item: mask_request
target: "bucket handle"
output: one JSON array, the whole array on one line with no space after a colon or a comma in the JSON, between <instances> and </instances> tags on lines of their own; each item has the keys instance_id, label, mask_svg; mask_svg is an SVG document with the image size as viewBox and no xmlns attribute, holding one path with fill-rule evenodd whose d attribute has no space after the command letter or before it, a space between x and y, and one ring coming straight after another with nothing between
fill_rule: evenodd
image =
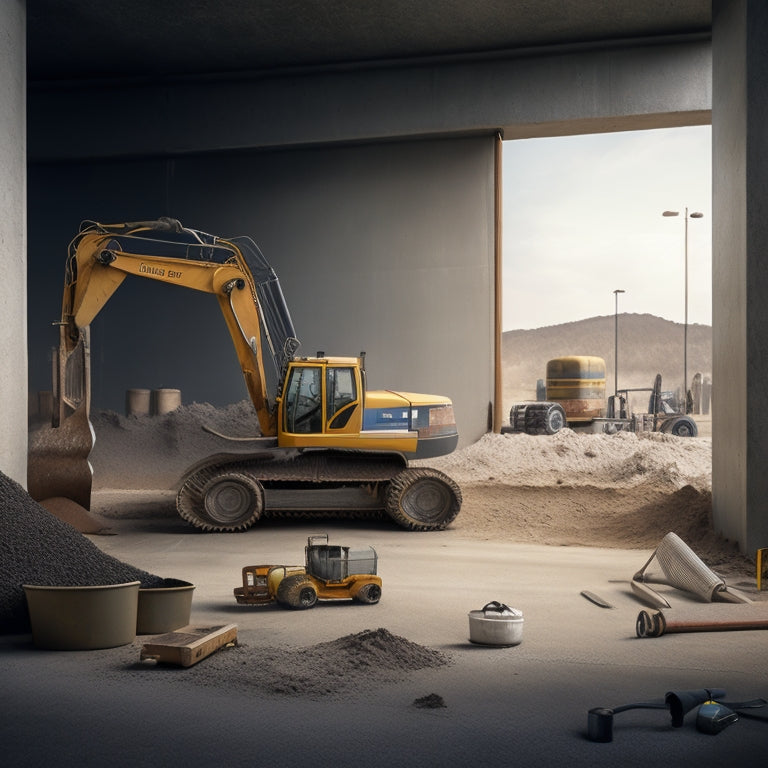
<instances>
[{"instance_id":1,"label":"bucket handle","mask_svg":"<svg viewBox=\"0 0 768 768\"><path fill-rule=\"evenodd\" d=\"M495 600L488 603L484 606L482 610L483 612L490 611L495 611L501 613L505 611L512 611L508 606Z\"/></svg>"}]
</instances>

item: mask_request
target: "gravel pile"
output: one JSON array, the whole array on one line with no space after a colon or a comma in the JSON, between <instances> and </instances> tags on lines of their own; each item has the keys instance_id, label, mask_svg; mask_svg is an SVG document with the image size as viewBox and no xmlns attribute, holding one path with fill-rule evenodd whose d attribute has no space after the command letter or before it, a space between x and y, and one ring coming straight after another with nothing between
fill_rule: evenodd
<instances>
[{"instance_id":1,"label":"gravel pile","mask_svg":"<svg viewBox=\"0 0 768 768\"><path fill-rule=\"evenodd\" d=\"M124 675L141 673L148 686L162 683L191 685L221 690L251 693L255 690L280 696L319 699L374 690L382 685L409 679L414 671L441 668L452 663L451 658L441 651L417 644L382 628L368 629L333 640L305 647L279 647L238 643L235 647L222 648L199 664L182 670L172 665L152 664L135 662L140 650L140 641L102 654L90 662L92 670L103 664L99 671L112 681L119 681ZM417 706L436 706L426 703Z\"/></svg>"},{"instance_id":2,"label":"gravel pile","mask_svg":"<svg viewBox=\"0 0 768 768\"><path fill-rule=\"evenodd\" d=\"M72 526L54 516L33 500L21 486L0 472L0 633L29 631L29 617L22 584L49 586L94 586L139 581L143 588L155 588L168 585L168 581L126 564L104 553Z\"/></svg>"},{"instance_id":3,"label":"gravel pile","mask_svg":"<svg viewBox=\"0 0 768 768\"><path fill-rule=\"evenodd\" d=\"M253 658L255 649L258 662L247 664L247 680L240 680L240 684L254 685L270 693L292 696L320 697L339 693L349 689L359 690L384 682L399 680L416 670L441 667L449 663L448 658L441 652L412 642L383 628L378 628L344 636L335 640L297 649L269 648L254 649L240 645L234 654L218 655L216 661L222 665L217 674L225 677L233 664L240 675L243 667L242 660L237 664L239 655Z\"/></svg>"}]
</instances>

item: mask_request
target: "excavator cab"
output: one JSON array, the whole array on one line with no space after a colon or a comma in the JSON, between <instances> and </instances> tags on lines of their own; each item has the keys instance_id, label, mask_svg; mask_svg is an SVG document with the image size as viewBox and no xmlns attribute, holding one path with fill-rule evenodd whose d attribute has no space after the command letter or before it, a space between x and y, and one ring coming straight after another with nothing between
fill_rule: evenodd
<instances>
[{"instance_id":1,"label":"excavator cab","mask_svg":"<svg viewBox=\"0 0 768 768\"><path fill-rule=\"evenodd\" d=\"M361 388L360 366L357 360L328 360L323 357L311 360L306 359L290 364L285 387L284 405L280 422L285 433L292 434L354 434L359 432L361 427Z\"/></svg>"}]
</instances>

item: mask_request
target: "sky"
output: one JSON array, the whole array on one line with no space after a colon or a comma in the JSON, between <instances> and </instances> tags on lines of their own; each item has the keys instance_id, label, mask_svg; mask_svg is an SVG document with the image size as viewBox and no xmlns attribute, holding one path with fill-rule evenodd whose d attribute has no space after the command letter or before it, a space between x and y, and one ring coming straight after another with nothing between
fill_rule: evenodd
<instances>
[{"instance_id":1,"label":"sky","mask_svg":"<svg viewBox=\"0 0 768 768\"><path fill-rule=\"evenodd\" d=\"M702 213L704 218L688 219L688 322L711 325L711 126L690 127L503 142L503 330L532 329L604 315L613 315L616 310L616 288L626 292L618 295L618 313L649 313L681 324L685 317L685 210ZM679 217L662 217L664 210L679 211Z\"/></svg>"}]
</instances>

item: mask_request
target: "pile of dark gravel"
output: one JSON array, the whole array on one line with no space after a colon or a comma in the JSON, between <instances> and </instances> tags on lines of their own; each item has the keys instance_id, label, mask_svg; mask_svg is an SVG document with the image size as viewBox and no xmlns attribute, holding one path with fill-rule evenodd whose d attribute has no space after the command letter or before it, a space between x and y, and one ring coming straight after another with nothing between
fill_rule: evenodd
<instances>
[{"instance_id":1,"label":"pile of dark gravel","mask_svg":"<svg viewBox=\"0 0 768 768\"><path fill-rule=\"evenodd\" d=\"M95 586L139 581L142 588L155 588L165 586L168 581L122 562L104 553L71 525L57 518L32 499L20 485L0 472L0 633L26 632L30 629L27 605L22 584L49 586Z\"/></svg>"},{"instance_id":2,"label":"pile of dark gravel","mask_svg":"<svg viewBox=\"0 0 768 768\"><path fill-rule=\"evenodd\" d=\"M95 670L98 663L104 664L98 669L111 680L119 680L128 672L135 680L137 671L144 670L147 684L172 683L252 694L256 691L288 697L300 697L318 700L355 693L372 692L383 685L412 679L415 672L440 668L453 664L450 656L438 650L420 645L382 628L370 629L306 647L271 646L260 643L252 645L238 641L238 645L223 648L206 658L204 662L185 669L180 676L178 667L171 665L149 665L135 662L140 650L140 640L102 655L103 661L91 660L90 669ZM414 706L436 708L446 705L440 698L434 694Z\"/></svg>"}]
</instances>

